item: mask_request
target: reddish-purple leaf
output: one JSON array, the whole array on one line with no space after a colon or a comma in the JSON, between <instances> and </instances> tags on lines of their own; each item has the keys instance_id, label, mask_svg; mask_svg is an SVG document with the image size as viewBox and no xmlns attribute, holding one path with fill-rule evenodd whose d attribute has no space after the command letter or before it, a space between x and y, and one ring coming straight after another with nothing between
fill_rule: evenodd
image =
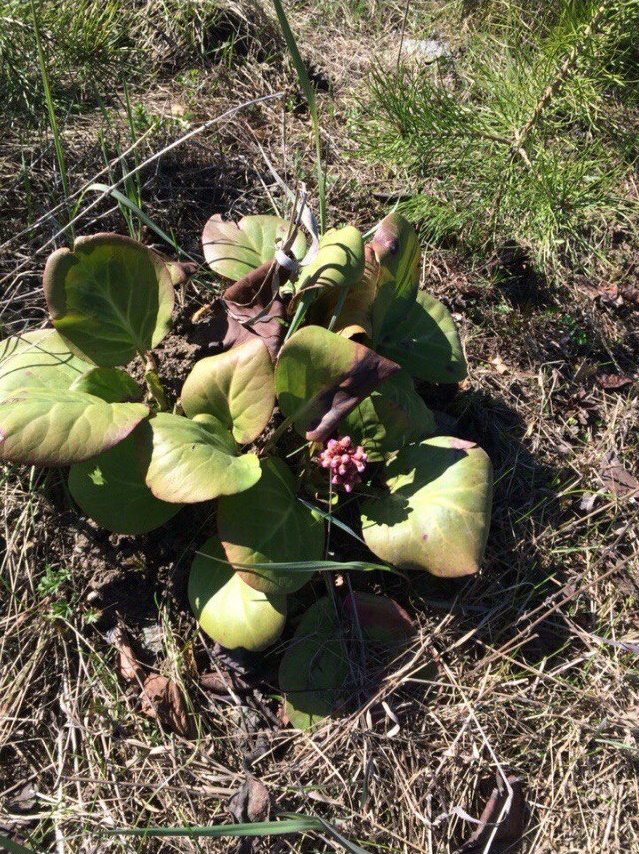
<instances>
[{"instance_id":1,"label":"reddish-purple leaf","mask_svg":"<svg viewBox=\"0 0 639 854\"><path fill-rule=\"evenodd\" d=\"M282 349L276 369L276 387L281 410L285 416L292 419L298 432L310 441L324 441L332 435L340 421L377 387L400 369L396 363L379 355L363 345L317 326L307 326L292 336Z\"/></svg>"},{"instance_id":2,"label":"reddish-purple leaf","mask_svg":"<svg viewBox=\"0 0 639 854\"><path fill-rule=\"evenodd\" d=\"M633 380L629 377L624 375L608 374L602 373L597 376L597 380L600 386L608 390L615 390L620 389L632 384Z\"/></svg>"},{"instance_id":3,"label":"reddish-purple leaf","mask_svg":"<svg viewBox=\"0 0 639 854\"><path fill-rule=\"evenodd\" d=\"M229 287L222 296L222 305L213 316L202 329L203 344L210 349L228 350L256 336L264 341L274 361L281 346L286 329L285 323L286 311L278 290L288 277L287 271L282 268L277 268L277 281L275 281L276 265L269 260Z\"/></svg>"},{"instance_id":4,"label":"reddish-purple leaf","mask_svg":"<svg viewBox=\"0 0 639 854\"><path fill-rule=\"evenodd\" d=\"M346 612L353 621L356 619L364 635L370 640L381 643L391 644L403 641L412 635L415 630L412 622L406 611L393 600L389 598L355 590L346 598L344 606Z\"/></svg>"}]
</instances>

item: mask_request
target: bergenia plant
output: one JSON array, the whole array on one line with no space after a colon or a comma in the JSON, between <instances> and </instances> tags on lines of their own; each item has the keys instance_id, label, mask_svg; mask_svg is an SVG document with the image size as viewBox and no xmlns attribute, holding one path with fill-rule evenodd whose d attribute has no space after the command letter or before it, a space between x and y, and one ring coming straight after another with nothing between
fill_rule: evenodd
<instances>
[{"instance_id":1,"label":"bergenia plant","mask_svg":"<svg viewBox=\"0 0 639 854\"><path fill-rule=\"evenodd\" d=\"M53 326L0 342L0 455L15 463L68 467L70 494L84 513L112 532L140 535L166 523L185 505L216 500L215 528L199 547L190 574L189 599L202 629L222 647L264 651L285 631L288 598L308 582L314 571L340 568L327 559L326 519L334 520L372 552L372 561L343 564L343 569L417 570L448 577L472 574L479 568L489 528L492 486L491 462L474 443L438 434L434 417L415 388L414 381L456 383L466 377L466 363L454 322L443 304L419 289L421 252L415 230L396 212L382 221L368 244L351 225L311 237L310 249L299 225L273 216L247 216L234 224L214 215L203 228L204 257L214 274L232 282L209 311L197 313L208 354L195 363L177 401L168 401L155 349L170 330L176 284L184 284L188 270L133 240L109 233L82 238L48 258L43 284ZM349 676L349 636L386 644L410 635L411 622L394 601L346 587L315 603L301 619L280 663L280 683L287 717L295 726L309 726L341 706ZM358 504L362 530L354 531L339 519L343 506Z\"/></svg>"}]
</instances>

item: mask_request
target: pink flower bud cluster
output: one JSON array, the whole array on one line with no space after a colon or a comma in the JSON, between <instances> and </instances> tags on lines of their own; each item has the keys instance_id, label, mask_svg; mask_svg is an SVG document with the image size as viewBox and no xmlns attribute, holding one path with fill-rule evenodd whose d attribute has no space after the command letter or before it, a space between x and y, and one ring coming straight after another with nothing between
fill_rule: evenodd
<instances>
[{"instance_id":1,"label":"pink flower bud cluster","mask_svg":"<svg viewBox=\"0 0 639 854\"><path fill-rule=\"evenodd\" d=\"M353 487L361 481L360 474L364 471L367 459L367 455L361 446L354 447L349 436L345 436L340 439L328 439L325 450L320 453L319 460L321 466L331 470L331 483L336 486L343 486L346 492L351 492Z\"/></svg>"}]
</instances>

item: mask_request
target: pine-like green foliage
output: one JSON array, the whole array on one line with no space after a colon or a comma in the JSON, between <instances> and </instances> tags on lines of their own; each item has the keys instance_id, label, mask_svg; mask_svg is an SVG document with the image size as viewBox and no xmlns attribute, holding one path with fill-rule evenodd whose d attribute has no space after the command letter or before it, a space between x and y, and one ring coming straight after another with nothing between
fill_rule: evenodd
<instances>
[{"instance_id":1,"label":"pine-like green foliage","mask_svg":"<svg viewBox=\"0 0 639 854\"><path fill-rule=\"evenodd\" d=\"M35 3L38 27L50 77L54 97L63 97L66 103L82 97L84 89L97 80L113 82L116 75L125 74L133 45L131 30L133 19L132 10L117 0L58 0ZM38 52L31 4L25 0L0 0L0 89L3 95L3 121L9 124L16 116L34 123L46 116L45 96L38 61Z\"/></svg>"},{"instance_id":2,"label":"pine-like green foliage","mask_svg":"<svg viewBox=\"0 0 639 854\"><path fill-rule=\"evenodd\" d=\"M639 154L637 112L639 101L639 0L568 0L535 8L533 15L504 3L474 3L477 14L485 4L482 24L472 28L467 47L452 59L421 68L405 66L391 72L379 71L371 79L372 101L361 120L359 137L367 154L389 163L412 195L402 206L433 242L457 240L470 249L491 248L513 241L527 248L537 262L547 268L600 252L614 230L635 233L637 208L628 179Z\"/></svg>"}]
</instances>

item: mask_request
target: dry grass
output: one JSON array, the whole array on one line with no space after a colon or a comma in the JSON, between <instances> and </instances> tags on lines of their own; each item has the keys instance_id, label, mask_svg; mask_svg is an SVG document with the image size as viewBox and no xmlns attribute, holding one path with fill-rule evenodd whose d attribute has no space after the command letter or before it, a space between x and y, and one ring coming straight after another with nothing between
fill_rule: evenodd
<instances>
[{"instance_id":1,"label":"dry grass","mask_svg":"<svg viewBox=\"0 0 639 854\"><path fill-rule=\"evenodd\" d=\"M610 451L631 474L639 465L639 386L635 383L617 392L603 389L596 379L602 365L632 374L639 350L635 315L594 303L568 281L521 300L496 277L493 266L475 270L449 252L432 252L425 260L425 282L458 315L471 365L471 381L455 398L441 395L436 404L453 429L487 447L498 477L492 531L482 575L464 584L422 580L410 589L394 583L386 589L414 612L420 630L414 645L390 665L363 675L368 691L358 711L309 735L280 728L270 687L277 650L257 664L261 687L241 692L233 679L221 696L202 691L196 674L208 655L184 606L184 569L199 532L188 530L179 542L101 538L89 525L76 532L59 475L4 469L2 488L0 631L0 831L55 854L121 851L236 851L236 842L177 839L139 841L99 836L108 827L203 825L229 820L226 802L245 780L245 762L267 787L273 810L322 815L369 851L453 853L474 829L461 811L477 817L498 775L511 772L524 779L528 816L523 851L536 854L619 854L639 850L639 672L636 655L618 644L638 637L639 553L636 494L615 495L602 477ZM214 210L268 210L273 186L256 144L257 139L288 180L313 182L311 130L289 66L281 56L265 60L256 49L227 63L156 80L130 94L137 108L140 163L184 132L257 95L286 91L286 97L248 108L143 168L139 188L146 212L188 252L197 253L199 229ZM346 122L368 64L398 45L404 4L336 4L319 27L312 5L296 4L292 20L307 55L332 85L319 99L329 174L329 219L371 226L384 208L370 197L383 173L359 164ZM53 154L46 139L7 139L0 161L0 216L7 244L0 259L4 296L1 319L11 329L44 322L38 276L61 219L50 213L60 199ZM104 635L115 608L146 647L146 661L182 686L198 731L196 738L185 740L139 714L136 692L119 681L115 652ZM98 132L105 129L111 181L122 176L118 153L132 144L123 107L113 102L108 129L99 111L68 121L63 136L72 190L82 188L104 166ZM336 842L315 835L255 843L256 852L336 851ZM82 232L125 227L118 208L103 200L79 221ZM152 602L151 612L130 608L139 590ZM410 4L425 17L430 3ZM159 124L145 136L145 119Z\"/></svg>"}]
</instances>

